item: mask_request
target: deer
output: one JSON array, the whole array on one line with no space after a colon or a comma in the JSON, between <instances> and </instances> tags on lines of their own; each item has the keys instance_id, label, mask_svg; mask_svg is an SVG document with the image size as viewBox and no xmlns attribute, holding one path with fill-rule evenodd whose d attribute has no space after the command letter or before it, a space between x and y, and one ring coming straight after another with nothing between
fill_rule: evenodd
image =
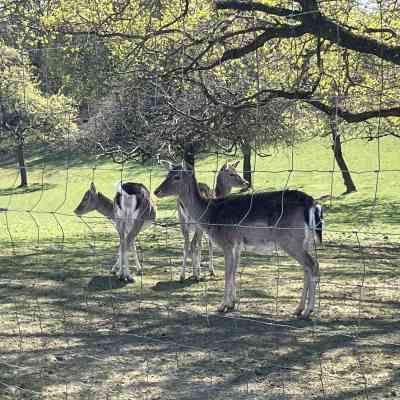
<instances>
[{"instance_id":1,"label":"deer","mask_svg":"<svg viewBox=\"0 0 400 400\"><path fill-rule=\"evenodd\" d=\"M181 231L184 239L183 258L180 276L180 281L184 281L187 267L187 260L190 253L192 256L193 280L200 281L200 272L201 244L203 235L203 231L193 222L188 211L178 197L177 202L178 217ZM200 194L203 198L207 199L212 197L219 198L227 196L235 186L243 190L247 190L249 186L248 182L242 178L236 170L236 168L240 161L237 160L231 163L226 162L219 170L216 180L215 192L213 194L207 184L198 182L198 186ZM211 277L215 276L213 264L213 251L212 242L208 240L209 261L208 270ZM194 232L191 242L190 240L190 232Z\"/></svg>"},{"instance_id":2,"label":"deer","mask_svg":"<svg viewBox=\"0 0 400 400\"><path fill-rule=\"evenodd\" d=\"M112 221L115 226L119 236L119 243L117 260L111 270L121 281L130 282L134 282L134 279L129 272L128 265L128 251L132 248L135 259L136 272L143 275L143 269L138 256L136 246L136 238L139 233L144 230L154 222L156 217L156 209L151 199L150 193L146 187L141 183L127 182L124 183L120 182L117 186L117 192L113 200L96 190L95 183L91 183L89 190L86 191L74 212L77 216L81 216L95 210Z\"/></svg>"},{"instance_id":3,"label":"deer","mask_svg":"<svg viewBox=\"0 0 400 400\"><path fill-rule=\"evenodd\" d=\"M206 233L213 243L223 251L225 266L224 298L217 310L222 313L229 312L235 310L236 294L236 286L235 275L239 265L241 253L243 249L256 251L262 253L278 246L299 263L303 266L304 282L299 304L295 311L295 315L304 319L308 319L314 308L316 287L319 281L319 264L309 253L309 247L313 244L322 243L323 217L322 208L309 194L296 190L288 190L268 192L264 191L245 194L231 195L226 197L205 199L200 194L196 178L192 167L183 161L181 165L175 165L168 173L164 180L153 193L159 198L174 196L180 200L202 231Z\"/></svg>"}]
</instances>

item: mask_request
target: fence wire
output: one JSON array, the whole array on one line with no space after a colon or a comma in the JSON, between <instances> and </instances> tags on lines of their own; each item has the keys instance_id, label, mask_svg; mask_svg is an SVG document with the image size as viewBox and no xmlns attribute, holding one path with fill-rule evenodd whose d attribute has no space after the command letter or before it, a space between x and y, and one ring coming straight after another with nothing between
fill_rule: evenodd
<instances>
[{"instance_id":1,"label":"fence wire","mask_svg":"<svg viewBox=\"0 0 400 400\"><path fill-rule=\"evenodd\" d=\"M79 219L70 211L69 187L77 182L72 171L64 174L64 182L58 182L63 192L53 210L41 210L40 206L46 197L44 169L39 169L39 180L42 187L37 201L27 208L17 206L17 195L8 194L1 222L8 238L3 237L2 318L1 385L8 396L42 398L153 398L161 395L170 398L300 398L329 398L334 395L356 398L372 398L376 389L380 375L389 374L399 360L398 320L399 280L396 270L400 257L398 250L398 233L390 232L391 240L385 243L381 238L385 233L351 226L346 230L325 229L326 243L316 251L322 271L316 313L311 322L298 321L291 316L302 281L300 268L277 248L267 257L244 252L238 278L238 310L223 316L214 311L223 291L223 263L220 253L216 255L217 279L206 278L206 262L202 263L204 279L199 283L178 281L182 243L174 209L168 210L169 218L156 221L152 228L142 233L139 242L141 259L145 267L145 275L137 277L134 285L124 285L109 274L108 269L115 261L117 237L114 227L101 216L89 215ZM101 170L96 167L79 179L96 183ZM20 241L18 227L32 230L32 241ZM72 218L79 229L78 237L68 226ZM394 374L391 391L396 392L397 381ZM55 228L54 235L45 233L49 226ZM341 233L345 233L351 237L340 241Z\"/></svg>"},{"instance_id":2,"label":"fence wire","mask_svg":"<svg viewBox=\"0 0 400 400\"><path fill-rule=\"evenodd\" d=\"M361 223L337 223L329 216L336 213L334 180L343 172L335 167L334 158L330 169L308 169L296 168L293 139L290 148L289 167L276 170L253 168L254 176L283 176L279 189L286 190L294 185L296 174L325 175L329 194L326 206L325 243L314 250L321 272L315 311L311 321L298 320L292 316L303 281L301 268L276 247L267 255L260 256L244 251L237 277L238 308L230 314L216 313L216 307L223 295L224 265L222 254L216 250L216 279L207 275L207 259L203 251L200 282L179 280L182 243L174 202L159 204L162 217L139 236L139 256L146 272L132 284L122 283L109 272L115 262L118 242L114 225L102 216L91 214L78 219L73 212L82 193L76 193L73 188L105 181L103 174L123 181L134 180L135 170L128 165L118 168L74 166L71 153L61 168L65 176L52 187L55 168L46 164L25 167L36 183L34 199L25 200L23 192L18 189L19 168L8 164L1 167L5 180L1 188L0 241L2 246L0 286L0 395L6 399L230 399L370 399L400 395L400 352L399 293L400 231L376 228L374 224L376 209L387 206L379 197L382 176L390 175L394 185L400 174L400 170L381 167L380 121L376 132L377 144L377 168L348 171L355 175L375 177L372 200ZM147 166L145 183L152 194L163 174L157 165ZM220 164L198 171L213 183ZM380 68L382 94L384 90L384 64ZM257 73L259 78L259 57L256 53ZM54 196L50 210L48 196ZM265 178L262 186L270 186Z\"/></svg>"}]
</instances>

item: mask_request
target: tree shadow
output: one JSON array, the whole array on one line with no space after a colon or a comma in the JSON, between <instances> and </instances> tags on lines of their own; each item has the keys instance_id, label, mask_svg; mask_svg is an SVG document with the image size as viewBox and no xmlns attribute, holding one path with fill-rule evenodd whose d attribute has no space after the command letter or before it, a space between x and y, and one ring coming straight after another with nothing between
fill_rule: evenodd
<instances>
[{"instance_id":1,"label":"tree shadow","mask_svg":"<svg viewBox=\"0 0 400 400\"><path fill-rule=\"evenodd\" d=\"M26 187L12 187L1 189L0 190L0 196L8 196L24 194L37 192L40 191L46 191L54 188L58 185L50 183L49 183L33 183Z\"/></svg>"},{"instance_id":2,"label":"tree shadow","mask_svg":"<svg viewBox=\"0 0 400 400\"><path fill-rule=\"evenodd\" d=\"M400 202L380 200L376 202L372 199L367 199L363 200L353 201L346 203L333 203L332 206L324 206L326 209L326 215L337 224L342 224L346 225L351 224L355 226L358 224L370 224L375 221L379 221L381 223L392 225L396 225L400 224L400 214L398 211L400 206Z\"/></svg>"},{"instance_id":3,"label":"tree shadow","mask_svg":"<svg viewBox=\"0 0 400 400\"><path fill-rule=\"evenodd\" d=\"M111 290L123 288L129 283L122 281L116 277L111 275L109 276L95 276L89 281L87 285L87 289L90 291L98 291Z\"/></svg>"},{"instance_id":4,"label":"tree shadow","mask_svg":"<svg viewBox=\"0 0 400 400\"><path fill-rule=\"evenodd\" d=\"M192 277L190 277L182 281L176 280L178 281L160 281L158 282L153 286L150 288L154 291L160 292L165 291L167 291L174 292L172 291L188 288L194 285L198 285L200 282L204 282L207 280L203 277L199 278L199 280L197 280Z\"/></svg>"},{"instance_id":5,"label":"tree shadow","mask_svg":"<svg viewBox=\"0 0 400 400\"><path fill-rule=\"evenodd\" d=\"M89 388L98 399L106 392L138 398L157 398L161 392L165 398L200 400L206 398L221 399L306 399L310 398L340 400L363 397L362 373L387 376L386 381L374 380L366 386L369 394L380 396L400 383L399 374L395 367L400 359L399 348L396 341L400 334L400 323L397 318L396 298L380 298L380 294L389 295L382 290L377 296L365 299L370 315L360 317L357 308L346 314L344 307L332 315L308 321L291 318L292 304L299 299L297 290L281 293L288 284L279 287L279 298L275 282L276 266L273 258L244 258L246 273L242 281L240 311L225 315L214 313L215 306L223 296L223 279L195 283L189 280L182 283L175 281L166 266L171 266L170 258L179 254L176 241L170 242L168 247L156 246L158 240L163 243L163 230L151 233L152 240L141 240L146 273L142 282L127 285L101 271L115 253L115 248L106 241L98 243L95 253L83 246L82 239L65 240L63 251L40 249L34 253L0 257L2 280L0 287L1 342L4 346L0 358L21 368L10 368L0 363L0 373L4 383L41 392L51 383L65 389L65 383L74 382L75 398L86 398ZM360 262L354 247L328 246L321 255L322 265L328 256L339 260L338 264L323 265L328 281L336 271L338 280L344 284L356 276L354 269ZM376 244L381 258L372 261L383 271L377 278L382 284L392 279L397 266L383 267L385 259L399 256L399 247L382 247ZM340 295L349 291L326 287L320 297L323 307L328 307L326 296L337 306L342 306ZM283 256L279 268L280 277L291 274L294 266ZM388 315L372 314L372 304L390 311ZM357 351L370 362L357 367ZM52 279L55 271L67 271L64 280ZM321 394L321 379L330 385L326 394ZM275 314L271 305L275 299L282 310ZM223 277L221 261L216 259L217 274ZM36 371L39 364L42 376L26 373L31 369ZM352 301L358 302L359 287ZM180 262L173 265L179 271Z\"/></svg>"}]
</instances>

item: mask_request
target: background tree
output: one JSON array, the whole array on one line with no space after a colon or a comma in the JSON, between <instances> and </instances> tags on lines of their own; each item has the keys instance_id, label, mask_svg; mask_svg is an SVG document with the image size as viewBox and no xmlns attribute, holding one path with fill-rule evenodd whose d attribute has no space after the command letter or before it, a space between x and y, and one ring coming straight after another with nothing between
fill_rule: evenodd
<instances>
[{"instance_id":1,"label":"background tree","mask_svg":"<svg viewBox=\"0 0 400 400\"><path fill-rule=\"evenodd\" d=\"M39 83L32 74L27 56L7 46L0 45L0 140L15 147L17 161L20 169L21 187L28 185L27 173L25 163L24 150L26 143L32 143L38 140L50 141L55 139L62 140L68 135L72 134L76 127L74 122L75 112L71 100L60 94L45 97L40 89Z\"/></svg>"},{"instance_id":2,"label":"background tree","mask_svg":"<svg viewBox=\"0 0 400 400\"><path fill-rule=\"evenodd\" d=\"M261 122L270 120L263 119L261 109L280 104L290 104L281 115L281 122L296 111L296 127L280 122L283 142L288 137L303 140L308 120L330 121L334 118L336 128L330 132L335 157L342 171L347 193L355 189L347 180L350 176L348 169L343 166L343 154L338 150L344 133L370 139L390 135L396 136L400 116L398 76L400 61L398 44L400 11L389 1L382 1L376 6L339 0L334 4L312 0L298 0L276 4L253 1L219 0L212 2L175 1L163 2L152 0L141 2L126 0L117 3L107 0L93 2L58 0L49 4L41 2L8 2L19 6L13 9L26 32L25 37L38 35L56 43L65 44L67 56L77 42L76 51L84 42L101 44L100 65L111 65L103 76L106 89L102 94L82 70L82 79L71 79L68 67L58 75L75 88L84 88L93 95L87 97L91 105L93 99L107 107L120 95L123 77L129 77L127 82L143 81L131 87L148 87L140 94L153 96L155 86L160 101L153 107L145 106L145 119L134 115L135 106L119 113L117 107L112 108L122 120L120 132L116 130L114 138L99 137L98 142L103 145L103 153L122 152L133 149L132 156L148 156L153 150L140 150L149 146L148 137L164 151L179 151L186 147L195 152L208 150L229 152L240 147L249 155L248 143L260 142L254 135L270 144L272 138L264 135ZM243 129L242 120L252 120L257 109L257 129ZM326 131L311 128L306 135L325 135ZM123 94L118 104L129 103L129 95ZM79 60L85 60L84 52L77 50ZM75 89L73 96L78 98L80 92ZM237 118L247 110L246 118ZM17 19L9 12L10 20ZM108 90L113 96L104 96ZM150 130L157 127L157 134Z\"/></svg>"}]
</instances>

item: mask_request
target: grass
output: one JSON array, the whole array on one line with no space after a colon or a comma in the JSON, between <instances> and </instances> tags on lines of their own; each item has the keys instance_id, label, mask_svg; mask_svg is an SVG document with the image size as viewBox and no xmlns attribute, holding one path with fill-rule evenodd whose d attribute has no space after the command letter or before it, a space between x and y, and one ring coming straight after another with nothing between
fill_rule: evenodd
<instances>
[{"instance_id":1,"label":"grass","mask_svg":"<svg viewBox=\"0 0 400 400\"><path fill-rule=\"evenodd\" d=\"M329 195L323 202L326 212L325 244L318 250L321 272L317 311L313 321L299 321L292 317L302 283L302 270L281 252L267 256L244 254L238 280L240 304L237 312L224 316L214 313L223 293L223 260L218 252L216 259L217 279L205 279L198 284L177 282L182 243L177 227L157 225L140 234L140 251L146 274L127 286L110 276L109 269L115 260L117 238L113 225L94 213L80 220L71 213L92 180L103 194L113 196L115 182L122 178L145 183L152 191L162 181L164 171L152 165L129 164L123 167L67 152L34 151L28 161L30 185L27 189L18 188L18 175L11 159L0 160L0 206L10 211L0 213L0 287L0 398L5 400L30 398L99 399L378 399L400 397L400 281L398 269L400 258L399 200L400 142L385 138L379 143L380 165L378 161L377 143L350 142L343 148L359 191L345 197L340 175L334 168L328 143L316 140L292 150L281 150L270 157L255 160L255 188L260 189L300 188L317 198ZM213 184L214 170L225 160L208 156L198 162L198 179ZM176 221L175 204L173 199L157 200L159 221Z\"/></svg>"}]
</instances>

